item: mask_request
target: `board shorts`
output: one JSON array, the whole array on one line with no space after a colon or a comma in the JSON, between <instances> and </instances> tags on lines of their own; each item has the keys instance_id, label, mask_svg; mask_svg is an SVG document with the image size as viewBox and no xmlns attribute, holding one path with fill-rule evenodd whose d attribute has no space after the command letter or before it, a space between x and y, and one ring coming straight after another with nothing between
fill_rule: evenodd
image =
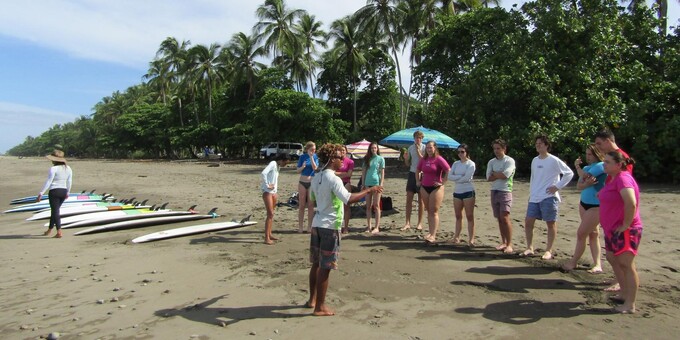
<instances>
[{"instance_id":1,"label":"board shorts","mask_svg":"<svg viewBox=\"0 0 680 340\"><path fill-rule=\"evenodd\" d=\"M528 204L526 216L528 218L532 218L539 219L544 221L549 222L557 221L559 201L558 201L557 197L549 197L539 202L529 202Z\"/></svg>"},{"instance_id":2,"label":"board shorts","mask_svg":"<svg viewBox=\"0 0 680 340\"><path fill-rule=\"evenodd\" d=\"M416 173L412 172L409 172L407 181L406 190L408 192L418 193L419 191L419 186L416 185Z\"/></svg>"},{"instance_id":3,"label":"board shorts","mask_svg":"<svg viewBox=\"0 0 680 340\"><path fill-rule=\"evenodd\" d=\"M618 256L625 252L630 252L636 256L638 252L638 247L640 243L642 231L642 228L627 228L624 232L618 233L615 232L611 233L605 233L605 250L613 253L614 256Z\"/></svg>"},{"instance_id":4,"label":"board shorts","mask_svg":"<svg viewBox=\"0 0 680 340\"><path fill-rule=\"evenodd\" d=\"M340 245L340 234L338 230L313 227L310 236L310 262L313 264L318 263L321 269L337 269L337 264Z\"/></svg>"},{"instance_id":5,"label":"board shorts","mask_svg":"<svg viewBox=\"0 0 680 340\"><path fill-rule=\"evenodd\" d=\"M512 192L503 191L495 190L491 190L491 203L493 214L495 218L500 218L501 212L505 212L510 213L512 205Z\"/></svg>"},{"instance_id":6,"label":"board shorts","mask_svg":"<svg viewBox=\"0 0 680 340\"><path fill-rule=\"evenodd\" d=\"M475 198L476 196L476 194L474 190L472 191L470 191L462 193L454 193L453 196L454 199L467 200L465 199Z\"/></svg>"}]
</instances>

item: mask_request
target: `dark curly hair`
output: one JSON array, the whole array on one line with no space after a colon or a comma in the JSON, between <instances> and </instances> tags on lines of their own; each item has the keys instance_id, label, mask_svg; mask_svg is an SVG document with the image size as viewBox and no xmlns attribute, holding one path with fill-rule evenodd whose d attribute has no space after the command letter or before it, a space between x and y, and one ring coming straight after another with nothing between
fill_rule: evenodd
<instances>
[{"instance_id":1,"label":"dark curly hair","mask_svg":"<svg viewBox=\"0 0 680 340\"><path fill-rule=\"evenodd\" d=\"M317 154L321 163L324 168L328 163L331 158L337 156L338 153L341 153L344 147L342 144L336 144L328 143L323 145L317 150Z\"/></svg>"}]
</instances>

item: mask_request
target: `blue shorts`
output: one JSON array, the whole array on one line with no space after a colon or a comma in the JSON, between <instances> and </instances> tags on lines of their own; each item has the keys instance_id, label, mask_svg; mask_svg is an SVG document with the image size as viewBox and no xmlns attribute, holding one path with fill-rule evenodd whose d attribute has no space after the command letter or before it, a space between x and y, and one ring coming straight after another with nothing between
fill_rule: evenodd
<instances>
[{"instance_id":1,"label":"blue shorts","mask_svg":"<svg viewBox=\"0 0 680 340\"><path fill-rule=\"evenodd\" d=\"M323 228L319 228L313 227L310 236L310 262L313 264L318 263L321 269L337 269L337 265L340 242L340 234L338 230Z\"/></svg>"},{"instance_id":2,"label":"blue shorts","mask_svg":"<svg viewBox=\"0 0 680 340\"><path fill-rule=\"evenodd\" d=\"M526 215L527 218L532 218L539 219L548 222L558 221L557 220L559 202L556 197L550 197L545 199L540 202L536 203L529 202Z\"/></svg>"},{"instance_id":3,"label":"blue shorts","mask_svg":"<svg viewBox=\"0 0 680 340\"><path fill-rule=\"evenodd\" d=\"M463 200L477 197L474 190L472 191L461 193L454 193L453 196L454 199L458 199Z\"/></svg>"}]
</instances>

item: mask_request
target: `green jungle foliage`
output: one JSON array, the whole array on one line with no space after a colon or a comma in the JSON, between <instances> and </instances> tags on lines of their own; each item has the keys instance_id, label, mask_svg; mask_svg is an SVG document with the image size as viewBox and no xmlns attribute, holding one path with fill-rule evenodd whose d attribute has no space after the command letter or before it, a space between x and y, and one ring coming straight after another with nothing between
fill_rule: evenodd
<instances>
[{"instance_id":1,"label":"green jungle foliage","mask_svg":"<svg viewBox=\"0 0 680 340\"><path fill-rule=\"evenodd\" d=\"M680 128L679 102L680 94L680 29L668 31L660 7L649 8L642 2L633 2L625 9L615 0L537 0L509 10L468 3L412 0L370 1L352 15L332 22L327 33L320 22L304 10L287 8L283 0L265 0L256 13L258 19L253 34L235 33L227 44L196 45L170 37L161 42L156 58L151 61L143 83L106 97L94 106L92 115L79 117L73 122L57 125L9 150L9 155L32 156L48 153L54 144L63 144L70 156L129 158L194 158L206 144L227 157L256 157L261 146L271 141L351 143L362 139L379 140L403 128L422 125L441 131L470 146L472 158L483 166L492 156L490 142L501 137L509 142L508 154L516 159L519 175L528 174L536 134L548 134L554 143L553 153L570 164L582 153L596 131L609 127L616 135L616 142L636 159L635 176L653 181L680 182L680 151L675 146ZM405 67L411 68L410 88L401 80ZM409 65L399 65L396 55L409 54Z\"/></svg>"}]
</instances>

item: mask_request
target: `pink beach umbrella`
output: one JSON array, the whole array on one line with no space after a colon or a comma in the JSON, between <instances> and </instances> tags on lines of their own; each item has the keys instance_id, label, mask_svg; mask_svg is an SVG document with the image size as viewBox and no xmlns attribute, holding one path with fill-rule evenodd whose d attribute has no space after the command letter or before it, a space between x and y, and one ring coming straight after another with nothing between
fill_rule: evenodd
<instances>
[{"instance_id":1,"label":"pink beach umbrella","mask_svg":"<svg viewBox=\"0 0 680 340\"><path fill-rule=\"evenodd\" d=\"M350 157L356 159L364 157L367 152L371 142L364 140L347 145L346 146ZM380 155L384 158L399 158L400 154L400 151L380 145L379 146Z\"/></svg>"}]
</instances>

